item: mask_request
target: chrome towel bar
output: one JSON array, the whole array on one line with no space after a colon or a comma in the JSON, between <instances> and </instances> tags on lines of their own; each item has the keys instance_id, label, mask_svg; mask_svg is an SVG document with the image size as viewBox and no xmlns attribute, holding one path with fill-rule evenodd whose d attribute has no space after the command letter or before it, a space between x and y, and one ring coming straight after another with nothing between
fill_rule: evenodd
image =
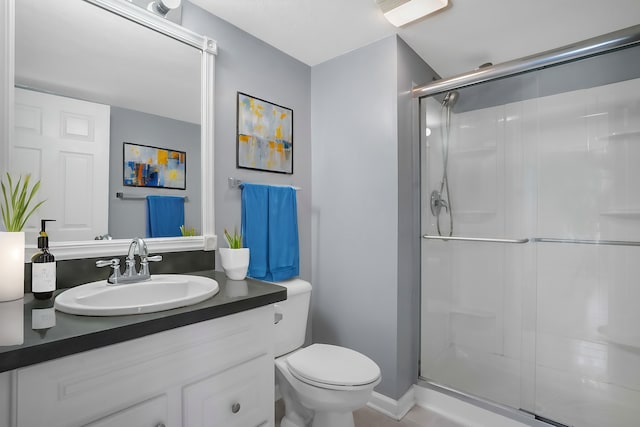
<instances>
[{"instance_id":1,"label":"chrome towel bar","mask_svg":"<svg viewBox=\"0 0 640 427\"><path fill-rule=\"evenodd\" d=\"M241 188L244 182L241 180L236 178L230 177L228 179L228 185L230 189L237 189ZM296 191L300 191L302 189L299 187L293 186L293 187ZM284 186L286 185L280 184L275 184L278 186ZM266 185L270 185L268 184L263 184Z\"/></svg>"},{"instance_id":2,"label":"chrome towel bar","mask_svg":"<svg viewBox=\"0 0 640 427\"><path fill-rule=\"evenodd\" d=\"M117 198L123 200L142 200L146 199L147 195L130 194L121 192L117 192L116 195ZM183 197L186 203L189 201L188 196L176 196L179 197ZM170 195L168 196L172 196L174 195Z\"/></svg>"}]
</instances>

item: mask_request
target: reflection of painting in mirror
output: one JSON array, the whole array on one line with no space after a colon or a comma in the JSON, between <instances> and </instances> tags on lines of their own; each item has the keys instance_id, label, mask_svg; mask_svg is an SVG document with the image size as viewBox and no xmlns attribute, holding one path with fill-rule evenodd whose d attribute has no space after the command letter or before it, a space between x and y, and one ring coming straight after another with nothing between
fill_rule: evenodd
<instances>
[{"instance_id":1,"label":"reflection of painting in mirror","mask_svg":"<svg viewBox=\"0 0 640 427\"><path fill-rule=\"evenodd\" d=\"M114 196L122 189L122 141L135 141L143 144L172 146L171 141L180 141L179 145L171 147L185 151L192 159L200 156L200 86L201 52L197 49L111 13L83 0L69 0L62 2L43 2L39 0L20 0L15 2L16 35L15 68L16 86L72 99L87 101L110 107L110 126L109 183L103 193L103 206L90 205L84 196L82 206L68 207L55 212L39 212L40 216L59 219L49 232L52 241L87 240L106 233L121 239L144 234L144 205L135 201L123 202ZM191 162L186 178L189 183L184 193L191 201L185 214L191 224L202 224L199 162ZM76 217L83 210L101 209L108 218L108 226L100 225L93 229L79 230ZM67 193L57 181L62 174L46 179L49 189L39 193L44 200L62 200ZM38 230L36 217L25 231L36 234ZM20 162L9 161L13 168ZM69 123L77 123L76 114ZM68 183L80 180L67 179ZM92 163L104 162L103 158ZM49 209L54 203L46 203ZM71 160L78 162L77 156Z\"/></svg>"},{"instance_id":2,"label":"reflection of painting in mirror","mask_svg":"<svg viewBox=\"0 0 640 427\"><path fill-rule=\"evenodd\" d=\"M123 183L125 186L144 187L153 187L179 189L185 190L186 186L186 152L162 148L123 142Z\"/></svg>"},{"instance_id":3,"label":"reflection of painting in mirror","mask_svg":"<svg viewBox=\"0 0 640 427\"><path fill-rule=\"evenodd\" d=\"M238 93L237 132L237 167L242 168L256 169L289 174L293 173L293 110L241 93Z\"/></svg>"}]
</instances>

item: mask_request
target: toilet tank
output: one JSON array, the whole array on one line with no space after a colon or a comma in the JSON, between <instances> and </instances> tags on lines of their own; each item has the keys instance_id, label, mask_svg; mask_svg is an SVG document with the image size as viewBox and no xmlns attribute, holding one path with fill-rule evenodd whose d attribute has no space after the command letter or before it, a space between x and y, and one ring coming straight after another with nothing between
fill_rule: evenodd
<instances>
[{"instance_id":1,"label":"toilet tank","mask_svg":"<svg viewBox=\"0 0 640 427\"><path fill-rule=\"evenodd\" d=\"M305 338L311 292L311 283L300 279L292 279L281 282L273 282L276 284L287 288L287 300L275 304L276 315L281 314L282 318L275 325L275 357L283 355L301 347L304 343Z\"/></svg>"}]
</instances>

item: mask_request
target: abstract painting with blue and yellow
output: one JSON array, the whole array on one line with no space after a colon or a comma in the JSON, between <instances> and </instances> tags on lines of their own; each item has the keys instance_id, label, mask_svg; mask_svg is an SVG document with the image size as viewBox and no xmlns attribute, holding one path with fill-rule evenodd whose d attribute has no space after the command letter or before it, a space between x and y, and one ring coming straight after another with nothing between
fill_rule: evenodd
<instances>
[{"instance_id":1,"label":"abstract painting with blue and yellow","mask_svg":"<svg viewBox=\"0 0 640 427\"><path fill-rule=\"evenodd\" d=\"M151 146L141 145L124 142L123 147L123 157L124 161L123 174L123 183L125 186L148 187L170 188L175 189L186 189L186 152L166 149Z\"/></svg>"},{"instance_id":2,"label":"abstract painting with blue and yellow","mask_svg":"<svg viewBox=\"0 0 640 427\"><path fill-rule=\"evenodd\" d=\"M237 143L237 167L293 174L293 110L238 92Z\"/></svg>"}]
</instances>

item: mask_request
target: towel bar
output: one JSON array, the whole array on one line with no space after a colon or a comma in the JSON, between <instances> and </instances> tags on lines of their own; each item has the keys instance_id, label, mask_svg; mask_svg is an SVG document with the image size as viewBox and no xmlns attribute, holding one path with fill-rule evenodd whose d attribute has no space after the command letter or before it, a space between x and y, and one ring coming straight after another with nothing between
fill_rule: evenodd
<instances>
[{"instance_id":1,"label":"towel bar","mask_svg":"<svg viewBox=\"0 0 640 427\"><path fill-rule=\"evenodd\" d=\"M236 178L230 177L228 179L228 184L230 189L236 189L241 188L241 187L244 182L241 180ZM299 187L293 187L296 191L300 191L302 189ZM282 184L277 184L280 185Z\"/></svg>"},{"instance_id":2,"label":"towel bar","mask_svg":"<svg viewBox=\"0 0 640 427\"><path fill-rule=\"evenodd\" d=\"M147 195L139 195L129 194L121 192L116 192L116 197L122 200L142 200L146 199ZM188 203L188 196L180 196L168 195L166 196L183 197L186 203L187 201Z\"/></svg>"}]
</instances>

